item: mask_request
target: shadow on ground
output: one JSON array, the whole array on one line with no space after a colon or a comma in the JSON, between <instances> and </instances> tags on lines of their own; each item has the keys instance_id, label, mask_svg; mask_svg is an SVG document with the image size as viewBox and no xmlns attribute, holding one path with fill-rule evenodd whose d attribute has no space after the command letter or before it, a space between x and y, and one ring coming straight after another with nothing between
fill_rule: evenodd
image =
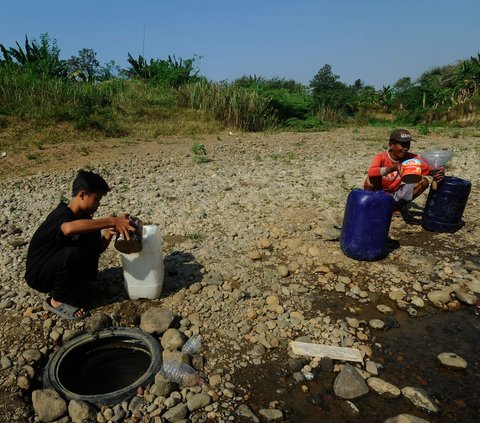
<instances>
[{"instance_id":1,"label":"shadow on ground","mask_svg":"<svg viewBox=\"0 0 480 423\"><path fill-rule=\"evenodd\" d=\"M187 288L194 283L201 282L203 277L201 270L203 266L197 262L195 256L189 252L181 251L173 251L164 256L164 278L161 296L164 297L171 295L183 288ZM118 266L106 269L99 272L98 280L90 286L93 293L93 299L90 308L95 308L127 300L130 298L125 287L123 268ZM148 273L149 272L145 272L145 277Z\"/></svg>"}]
</instances>

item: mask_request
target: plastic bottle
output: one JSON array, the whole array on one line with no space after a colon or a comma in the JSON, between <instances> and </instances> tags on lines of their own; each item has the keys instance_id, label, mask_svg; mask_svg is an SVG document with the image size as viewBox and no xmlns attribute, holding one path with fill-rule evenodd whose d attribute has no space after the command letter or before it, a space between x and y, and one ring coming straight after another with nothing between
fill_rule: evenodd
<instances>
[{"instance_id":1,"label":"plastic bottle","mask_svg":"<svg viewBox=\"0 0 480 423\"><path fill-rule=\"evenodd\" d=\"M194 369L190 366L186 364L170 360L163 363L161 370L165 377L171 381L181 386L190 387L197 385L201 382L201 378Z\"/></svg>"},{"instance_id":2,"label":"plastic bottle","mask_svg":"<svg viewBox=\"0 0 480 423\"><path fill-rule=\"evenodd\" d=\"M196 354L201 350L202 346L202 342L201 335L197 334L189 338L182 348L181 351L190 355L192 355Z\"/></svg>"}]
</instances>

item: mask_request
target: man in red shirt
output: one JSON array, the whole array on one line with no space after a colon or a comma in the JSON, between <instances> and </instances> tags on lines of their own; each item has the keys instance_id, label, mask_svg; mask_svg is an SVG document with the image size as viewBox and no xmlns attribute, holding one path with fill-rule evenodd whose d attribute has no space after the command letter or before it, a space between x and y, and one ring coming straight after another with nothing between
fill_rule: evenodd
<instances>
[{"instance_id":1,"label":"man in red shirt","mask_svg":"<svg viewBox=\"0 0 480 423\"><path fill-rule=\"evenodd\" d=\"M372 163L368 170L368 175L364 184L364 189L372 191L382 190L390 194L394 197L396 204L395 212L398 214L404 205L410 202L417 197L427 189L429 185L429 180L424 176L431 175L431 171L429 167L421 157L409 152L410 146L413 140L409 131L405 129L397 129L391 132L389 139L388 150L377 154L373 159ZM401 162L412 158L419 159L422 163L421 168L423 177L418 183L407 184L402 182L401 177ZM444 169L442 168L433 175L434 180L439 181L444 178Z\"/></svg>"}]
</instances>

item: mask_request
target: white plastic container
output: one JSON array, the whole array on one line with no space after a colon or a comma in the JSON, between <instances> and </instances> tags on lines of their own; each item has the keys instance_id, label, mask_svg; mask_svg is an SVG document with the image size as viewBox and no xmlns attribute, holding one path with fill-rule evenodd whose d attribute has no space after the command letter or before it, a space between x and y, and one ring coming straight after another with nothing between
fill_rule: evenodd
<instances>
[{"instance_id":1,"label":"white plastic container","mask_svg":"<svg viewBox=\"0 0 480 423\"><path fill-rule=\"evenodd\" d=\"M121 257L124 275L125 284L125 288L130 299L136 299L143 298L154 299L159 298L162 290L164 278L164 269L162 249L162 238L160 232L159 227L155 225L143 225L143 236L142 249L139 253L125 254L121 253Z\"/></svg>"}]
</instances>

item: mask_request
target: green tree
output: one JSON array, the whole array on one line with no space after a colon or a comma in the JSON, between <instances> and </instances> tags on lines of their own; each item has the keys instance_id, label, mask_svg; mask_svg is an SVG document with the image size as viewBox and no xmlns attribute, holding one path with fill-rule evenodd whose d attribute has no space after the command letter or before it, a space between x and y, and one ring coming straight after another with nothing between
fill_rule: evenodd
<instances>
[{"instance_id":1,"label":"green tree","mask_svg":"<svg viewBox=\"0 0 480 423\"><path fill-rule=\"evenodd\" d=\"M460 90L464 90L466 95L471 96L478 95L480 91L480 53L478 53L476 58L472 56L470 59L461 62L457 68L455 74L457 81L457 86Z\"/></svg>"},{"instance_id":2,"label":"green tree","mask_svg":"<svg viewBox=\"0 0 480 423\"><path fill-rule=\"evenodd\" d=\"M388 114L391 110L393 95L393 91L392 86L388 85L386 86L382 86L382 88L379 92L379 103L382 108L383 108Z\"/></svg>"},{"instance_id":3,"label":"green tree","mask_svg":"<svg viewBox=\"0 0 480 423\"><path fill-rule=\"evenodd\" d=\"M339 80L339 76L332 72L332 68L329 64L325 64L317 73L310 82L309 86L312 94L315 112L328 110L340 115L348 114L349 115L353 114L352 102L354 95L353 89L340 81ZM361 85L361 81L356 83Z\"/></svg>"},{"instance_id":4,"label":"green tree","mask_svg":"<svg viewBox=\"0 0 480 423\"><path fill-rule=\"evenodd\" d=\"M139 55L138 59L135 59L128 53L128 60L130 67L124 72L128 78L141 79L148 81L155 84L173 87L178 87L186 83L197 81L201 79L198 75L199 71L195 65L196 57L184 60L175 58L175 55L171 56L169 55L167 59L152 59L148 62L143 56Z\"/></svg>"},{"instance_id":5,"label":"green tree","mask_svg":"<svg viewBox=\"0 0 480 423\"><path fill-rule=\"evenodd\" d=\"M51 39L46 32L40 36L40 41L33 39L31 42L26 35L23 49L17 41L15 47L6 48L3 44L0 44L0 50L3 55L3 60L0 61L0 65L5 66L13 67L21 71L31 72L38 75L53 77L65 77L67 69L65 61L61 60L59 56L60 50L57 45L56 39Z\"/></svg>"},{"instance_id":6,"label":"green tree","mask_svg":"<svg viewBox=\"0 0 480 423\"><path fill-rule=\"evenodd\" d=\"M119 66L115 63L116 62L112 60L110 61L103 64L105 65L100 66L98 70L98 75L97 77L99 81L105 81L114 79L119 78L122 74L120 66Z\"/></svg>"},{"instance_id":7,"label":"green tree","mask_svg":"<svg viewBox=\"0 0 480 423\"><path fill-rule=\"evenodd\" d=\"M80 80L88 82L95 82L98 78L100 65L96 57L96 53L93 49L84 48L78 52L78 56L72 56L67 62L69 73L69 79L75 79Z\"/></svg>"},{"instance_id":8,"label":"green tree","mask_svg":"<svg viewBox=\"0 0 480 423\"><path fill-rule=\"evenodd\" d=\"M294 118L302 120L307 118L311 113L312 102L308 92L308 88L302 84L295 81L276 77L268 79L254 75L252 76L243 76L233 82L233 86L251 90L268 99L269 105L280 122L285 122L289 119Z\"/></svg>"}]
</instances>

